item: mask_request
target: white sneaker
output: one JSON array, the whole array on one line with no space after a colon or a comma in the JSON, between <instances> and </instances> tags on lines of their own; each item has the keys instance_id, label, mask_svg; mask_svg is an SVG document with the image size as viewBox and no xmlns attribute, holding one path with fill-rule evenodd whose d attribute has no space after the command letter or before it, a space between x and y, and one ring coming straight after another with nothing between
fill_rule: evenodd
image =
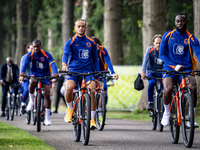
<instances>
[{"instance_id":1,"label":"white sneaker","mask_svg":"<svg viewBox=\"0 0 200 150\"><path fill-rule=\"evenodd\" d=\"M33 109L33 105L34 105L33 101L30 100L26 109L27 111L31 111Z\"/></svg>"},{"instance_id":2,"label":"white sneaker","mask_svg":"<svg viewBox=\"0 0 200 150\"><path fill-rule=\"evenodd\" d=\"M45 118L44 123L46 126L52 125L51 121L50 120L50 119Z\"/></svg>"},{"instance_id":3,"label":"white sneaker","mask_svg":"<svg viewBox=\"0 0 200 150\"><path fill-rule=\"evenodd\" d=\"M190 126L190 122L188 120L186 125L188 129L189 128L192 126ZM199 128L199 125L195 122L194 121L194 126L195 128Z\"/></svg>"},{"instance_id":4,"label":"white sneaker","mask_svg":"<svg viewBox=\"0 0 200 150\"><path fill-rule=\"evenodd\" d=\"M170 121L169 120L170 116L170 112L168 113L166 113L164 112L161 122L162 125L165 126L169 125Z\"/></svg>"}]
</instances>

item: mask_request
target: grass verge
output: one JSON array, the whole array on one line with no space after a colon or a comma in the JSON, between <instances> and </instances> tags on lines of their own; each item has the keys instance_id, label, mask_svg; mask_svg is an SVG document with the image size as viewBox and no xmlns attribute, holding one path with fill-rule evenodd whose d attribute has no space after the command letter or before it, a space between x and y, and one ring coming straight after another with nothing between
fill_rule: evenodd
<instances>
[{"instance_id":1,"label":"grass verge","mask_svg":"<svg viewBox=\"0 0 200 150\"><path fill-rule=\"evenodd\" d=\"M3 150L9 149L22 150L39 150L37 149L46 150L55 150L54 148L50 146L44 141L36 137L21 129L10 125L8 124L6 124L1 121L0 122L0 149Z\"/></svg>"}]
</instances>

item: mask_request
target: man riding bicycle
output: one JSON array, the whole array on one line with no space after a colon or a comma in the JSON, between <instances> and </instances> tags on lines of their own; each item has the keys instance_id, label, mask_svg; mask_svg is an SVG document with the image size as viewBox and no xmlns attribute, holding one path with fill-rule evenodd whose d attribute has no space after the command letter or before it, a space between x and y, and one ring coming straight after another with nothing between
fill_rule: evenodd
<instances>
[{"instance_id":1,"label":"man riding bicycle","mask_svg":"<svg viewBox=\"0 0 200 150\"><path fill-rule=\"evenodd\" d=\"M141 79L143 79L146 77L144 76L153 77L162 77L162 74L158 73L157 70L158 69L162 69L163 65L163 63L161 59L159 57L159 53L160 43L163 35L157 34L153 37L153 46L151 46L147 49L145 54L144 57L142 67ZM154 87L156 84L156 79L152 78L148 80L149 84L148 89L148 100L149 104L147 110L153 110L153 99Z\"/></svg>"},{"instance_id":2,"label":"man riding bicycle","mask_svg":"<svg viewBox=\"0 0 200 150\"><path fill-rule=\"evenodd\" d=\"M50 76L52 71L53 71L53 77L58 77L57 67L55 62L51 54L41 49L42 48L41 41L39 40L35 40L32 42L34 49L34 51L28 53L26 57L20 73L20 77L19 80L22 81L26 75L25 71L29 64L30 61L32 63L31 68L31 76L29 87L30 99L29 103L27 107L27 111L29 111L33 109L34 101L34 90L37 85L37 80L33 77L39 77ZM42 81L42 85L44 89L45 107L45 122L44 120L45 125L52 125L51 121L50 120L51 102L50 97L50 90L51 84L50 80L46 79Z\"/></svg>"},{"instance_id":3,"label":"man riding bicycle","mask_svg":"<svg viewBox=\"0 0 200 150\"><path fill-rule=\"evenodd\" d=\"M85 35L85 32L87 28L86 24L86 20L78 19L75 23L74 30L75 28L76 34L76 35L70 38L66 43L64 47L64 50L62 60L62 70L66 72L69 68L69 71L73 71L82 73L93 72L93 63L94 65L94 71L99 71L99 65L97 51L97 47L95 41L91 38ZM67 103L68 108L66 112L66 114L64 118L65 122L70 122L72 121L73 109L72 104L73 94L73 90L78 84L78 77L76 76L66 76L66 82L65 99ZM91 104L91 116L90 127L92 128L96 128L96 123L94 119L96 110L96 101L95 92L96 84L95 84L93 75L90 75L86 77L86 81L89 85L86 87L90 88ZM69 63L68 61L69 58ZM68 67L67 65L68 62Z\"/></svg>"},{"instance_id":4,"label":"man riding bicycle","mask_svg":"<svg viewBox=\"0 0 200 150\"><path fill-rule=\"evenodd\" d=\"M191 71L192 63L191 57L193 56L193 51L194 51L199 61L200 61L200 48L198 39L187 31L186 28L188 22L187 17L185 14L181 13L175 16L175 27L177 28L172 31L169 31L164 34L162 40L161 39L160 51L159 55L162 60L164 63L163 69L166 70L185 71L183 72ZM182 77L179 77L179 81L176 81L176 77L175 75L171 75L163 74L163 78L164 78L163 82L164 90L163 96L164 106L165 109L161 123L165 126L169 125L170 112L169 107L172 98L172 94L174 86L176 82L180 82L181 78ZM186 83L187 81L187 88L189 88L190 89L194 107L194 113L196 108L197 98L196 81L193 74L189 74L188 73ZM188 121L186 126L190 127L190 123ZM198 127L198 125L195 121L194 126ZM189 44L191 45L191 49L190 50Z\"/></svg>"}]
</instances>

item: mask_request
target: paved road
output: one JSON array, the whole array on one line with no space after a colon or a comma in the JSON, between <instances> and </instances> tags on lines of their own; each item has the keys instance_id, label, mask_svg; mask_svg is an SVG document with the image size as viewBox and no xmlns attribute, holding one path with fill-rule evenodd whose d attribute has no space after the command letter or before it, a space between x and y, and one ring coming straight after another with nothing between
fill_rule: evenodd
<instances>
[{"instance_id":1,"label":"paved road","mask_svg":"<svg viewBox=\"0 0 200 150\"><path fill-rule=\"evenodd\" d=\"M15 116L14 121L6 121L5 118L0 117L0 120L11 125L21 128L27 131L31 134L45 140L48 144L52 146L57 150L62 150L66 149L75 150L77 149L82 150L86 149L89 150L123 150L121 149L128 150L134 150L132 149L140 150L163 149L170 150L174 149L179 150L186 149L183 143L182 137L181 135L178 144L172 144L169 136L168 127L165 127L163 132L153 131L152 132L150 122L143 122L131 121L116 119L107 119L107 124L103 131L91 131L89 145L84 147L81 142L73 142L73 129L71 124L63 122L64 113L60 112L59 114L54 114L50 117L53 124L52 126L42 126L41 132L36 132L36 126L30 125L26 125L24 116ZM193 146L191 149L200 149L200 130L195 130L195 136Z\"/></svg>"}]
</instances>

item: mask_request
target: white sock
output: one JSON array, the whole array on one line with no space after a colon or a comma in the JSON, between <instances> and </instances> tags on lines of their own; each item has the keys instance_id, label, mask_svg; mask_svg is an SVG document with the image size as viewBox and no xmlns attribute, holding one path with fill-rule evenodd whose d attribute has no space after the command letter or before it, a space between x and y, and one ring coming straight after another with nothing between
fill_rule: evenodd
<instances>
[{"instance_id":1,"label":"white sock","mask_svg":"<svg viewBox=\"0 0 200 150\"><path fill-rule=\"evenodd\" d=\"M169 106L171 104L166 105L164 104L165 111L166 113L170 113Z\"/></svg>"},{"instance_id":2,"label":"white sock","mask_svg":"<svg viewBox=\"0 0 200 150\"><path fill-rule=\"evenodd\" d=\"M25 103L23 102L21 102L21 106L25 106Z\"/></svg>"},{"instance_id":3,"label":"white sock","mask_svg":"<svg viewBox=\"0 0 200 150\"><path fill-rule=\"evenodd\" d=\"M49 115L50 117L50 113L51 109L45 108L45 119L50 119Z\"/></svg>"},{"instance_id":4,"label":"white sock","mask_svg":"<svg viewBox=\"0 0 200 150\"><path fill-rule=\"evenodd\" d=\"M53 96L54 95L50 96L51 103L53 100Z\"/></svg>"},{"instance_id":5,"label":"white sock","mask_svg":"<svg viewBox=\"0 0 200 150\"><path fill-rule=\"evenodd\" d=\"M93 119L95 117L96 111L91 111L91 119Z\"/></svg>"},{"instance_id":6,"label":"white sock","mask_svg":"<svg viewBox=\"0 0 200 150\"><path fill-rule=\"evenodd\" d=\"M72 102L68 103L67 102L67 106L69 109L73 109L72 104Z\"/></svg>"},{"instance_id":7,"label":"white sock","mask_svg":"<svg viewBox=\"0 0 200 150\"><path fill-rule=\"evenodd\" d=\"M31 94L30 92L29 95L30 101L34 102L34 93Z\"/></svg>"},{"instance_id":8,"label":"white sock","mask_svg":"<svg viewBox=\"0 0 200 150\"><path fill-rule=\"evenodd\" d=\"M102 116L102 108L98 108L98 110L99 112L98 111L99 116Z\"/></svg>"}]
</instances>

